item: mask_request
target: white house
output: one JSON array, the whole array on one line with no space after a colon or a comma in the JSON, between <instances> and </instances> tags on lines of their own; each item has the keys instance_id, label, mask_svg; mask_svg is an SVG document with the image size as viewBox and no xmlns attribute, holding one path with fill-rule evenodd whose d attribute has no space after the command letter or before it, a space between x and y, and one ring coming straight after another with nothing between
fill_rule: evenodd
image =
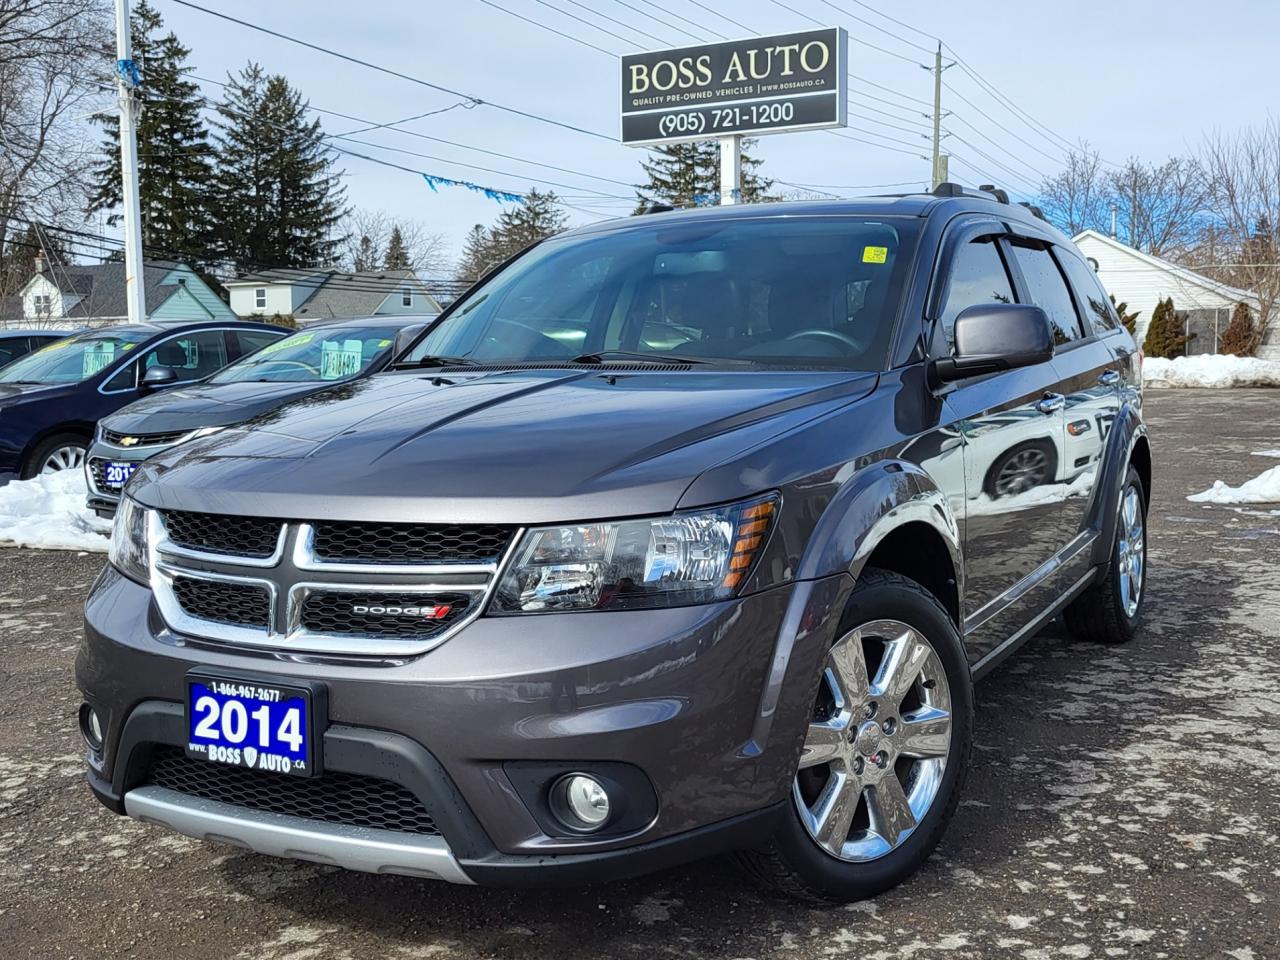
<instances>
[{"instance_id":1,"label":"white house","mask_svg":"<svg viewBox=\"0 0 1280 960\"><path fill-rule=\"evenodd\" d=\"M116 261L91 265L48 264L42 257L36 257L36 270L18 294L18 316L2 318L32 325L63 321L62 326L92 326L128 320L124 262ZM236 319L235 314L191 267L181 264L147 261L142 269L147 318L160 322Z\"/></svg>"},{"instance_id":2,"label":"white house","mask_svg":"<svg viewBox=\"0 0 1280 960\"><path fill-rule=\"evenodd\" d=\"M441 312L441 306L412 269L348 272L329 270L281 269L250 274L224 284L230 293L231 308L242 318L280 316L291 316L302 324L332 320L379 315L432 315Z\"/></svg>"},{"instance_id":3,"label":"white house","mask_svg":"<svg viewBox=\"0 0 1280 960\"><path fill-rule=\"evenodd\" d=\"M1130 311L1140 311L1137 323L1137 339L1141 344L1153 311L1161 299L1172 298L1177 315L1183 316L1187 331L1197 335L1187 346L1189 354L1216 353L1218 340L1228 325L1232 311L1242 301L1250 304L1256 320L1259 311L1258 300L1252 292L1224 284L1189 269L1141 251L1096 231L1086 230L1073 238L1080 251L1095 264L1099 279L1118 302L1126 303ZM1258 353L1261 357L1280 360L1280 322L1273 322Z\"/></svg>"}]
</instances>

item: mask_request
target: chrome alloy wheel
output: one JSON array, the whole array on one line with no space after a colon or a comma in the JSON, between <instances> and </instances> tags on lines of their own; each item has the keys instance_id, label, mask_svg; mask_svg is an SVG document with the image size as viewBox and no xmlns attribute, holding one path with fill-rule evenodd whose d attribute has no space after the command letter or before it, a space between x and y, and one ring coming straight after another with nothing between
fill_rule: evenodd
<instances>
[{"instance_id":1,"label":"chrome alloy wheel","mask_svg":"<svg viewBox=\"0 0 1280 960\"><path fill-rule=\"evenodd\" d=\"M929 641L915 628L896 620L878 620L863 624L843 636L830 650L793 787L793 797L800 818L810 836L825 852L844 861L863 862L881 858L904 843L928 812L938 794L950 752L952 721L950 690L942 663Z\"/></svg>"},{"instance_id":2,"label":"chrome alloy wheel","mask_svg":"<svg viewBox=\"0 0 1280 960\"><path fill-rule=\"evenodd\" d=\"M1145 567L1145 527L1140 492L1136 487L1130 486L1125 490L1121 503L1117 547L1118 582L1122 607L1127 617L1133 618L1137 612L1144 583Z\"/></svg>"},{"instance_id":3,"label":"chrome alloy wheel","mask_svg":"<svg viewBox=\"0 0 1280 960\"><path fill-rule=\"evenodd\" d=\"M1023 493L1045 482L1048 476L1048 456L1042 449L1032 447L1014 453L1001 467L994 483L996 495L1002 497Z\"/></svg>"},{"instance_id":4,"label":"chrome alloy wheel","mask_svg":"<svg viewBox=\"0 0 1280 960\"><path fill-rule=\"evenodd\" d=\"M84 447L73 444L67 444L56 448L47 455L41 466L40 474L45 475L71 470L83 468L86 451Z\"/></svg>"}]
</instances>

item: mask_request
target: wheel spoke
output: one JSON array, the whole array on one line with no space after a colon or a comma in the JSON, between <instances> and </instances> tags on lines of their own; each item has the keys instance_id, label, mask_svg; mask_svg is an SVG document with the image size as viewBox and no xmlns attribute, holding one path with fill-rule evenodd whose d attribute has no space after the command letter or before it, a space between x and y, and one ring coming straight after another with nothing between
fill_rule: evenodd
<instances>
[{"instance_id":1,"label":"wheel spoke","mask_svg":"<svg viewBox=\"0 0 1280 960\"><path fill-rule=\"evenodd\" d=\"M861 792L858 783L846 773L833 773L815 807L813 836L819 844L833 854L839 856L847 839Z\"/></svg>"},{"instance_id":2,"label":"wheel spoke","mask_svg":"<svg viewBox=\"0 0 1280 960\"><path fill-rule=\"evenodd\" d=\"M901 784L894 772L890 769L881 781L867 789L868 811L871 828L891 847L896 847L902 834L916 826L916 820Z\"/></svg>"},{"instance_id":3,"label":"wheel spoke","mask_svg":"<svg viewBox=\"0 0 1280 960\"><path fill-rule=\"evenodd\" d=\"M843 759L846 736L846 725L839 721L814 722L810 724L799 762L799 769L805 769Z\"/></svg>"},{"instance_id":4,"label":"wheel spoke","mask_svg":"<svg viewBox=\"0 0 1280 960\"><path fill-rule=\"evenodd\" d=\"M900 755L919 759L946 756L948 752L952 719L949 712L933 707L926 706L908 715L902 716L899 749Z\"/></svg>"},{"instance_id":5,"label":"wheel spoke","mask_svg":"<svg viewBox=\"0 0 1280 960\"><path fill-rule=\"evenodd\" d=\"M909 629L889 643L871 690L873 696L884 700L895 708L913 685L930 653L929 647L918 640L915 632Z\"/></svg>"},{"instance_id":6,"label":"wheel spoke","mask_svg":"<svg viewBox=\"0 0 1280 960\"><path fill-rule=\"evenodd\" d=\"M868 675L860 630L849 633L832 647L829 657L831 668L841 696L845 705L858 705L866 699L869 688Z\"/></svg>"}]
</instances>

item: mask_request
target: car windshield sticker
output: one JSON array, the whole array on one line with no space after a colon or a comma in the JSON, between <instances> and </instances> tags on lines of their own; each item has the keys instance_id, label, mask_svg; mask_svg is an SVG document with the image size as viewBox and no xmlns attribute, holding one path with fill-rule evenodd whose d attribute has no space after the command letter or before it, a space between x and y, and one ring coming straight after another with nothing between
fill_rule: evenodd
<instances>
[{"instance_id":1,"label":"car windshield sticker","mask_svg":"<svg viewBox=\"0 0 1280 960\"><path fill-rule=\"evenodd\" d=\"M863 251L862 262L867 263L884 264L887 259L888 248L881 246L865 246Z\"/></svg>"},{"instance_id":2,"label":"car windshield sticker","mask_svg":"<svg viewBox=\"0 0 1280 960\"><path fill-rule=\"evenodd\" d=\"M389 339L383 339L378 342L378 348L384 348L391 345L392 341Z\"/></svg>"},{"instance_id":3,"label":"car windshield sticker","mask_svg":"<svg viewBox=\"0 0 1280 960\"><path fill-rule=\"evenodd\" d=\"M341 345L335 342L325 342L323 346L321 368L321 377L326 380L339 379L357 373L360 368L362 356L362 342L356 338L344 341Z\"/></svg>"},{"instance_id":4,"label":"car windshield sticker","mask_svg":"<svg viewBox=\"0 0 1280 960\"><path fill-rule=\"evenodd\" d=\"M107 341L88 344L82 358L82 377L88 377L94 375L109 365L115 357L116 349L116 343Z\"/></svg>"},{"instance_id":5,"label":"car windshield sticker","mask_svg":"<svg viewBox=\"0 0 1280 960\"><path fill-rule=\"evenodd\" d=\"M265 346L258 351L259 356L267 355L290 347L303 345L310 342L314 337L314 333L305 333L293 335L271 343Z\"/></svg>"}]
</instances>

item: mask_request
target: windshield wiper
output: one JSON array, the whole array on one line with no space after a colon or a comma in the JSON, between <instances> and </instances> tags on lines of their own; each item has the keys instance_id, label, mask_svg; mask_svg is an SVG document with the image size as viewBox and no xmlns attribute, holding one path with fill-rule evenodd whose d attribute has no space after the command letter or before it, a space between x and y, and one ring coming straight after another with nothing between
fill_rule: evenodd
<instances>
[{"instance_id":1,"label":"windshield wiper","mask_svg":"<svg viewBox=\"0 0 1280 960\"><path fill-rule=\"evenodd\" d=\"M602 364L611 360L632 361L645 362L655 364L704 364L713 362L707 359L689 356L670 356L636 351L616 350L605 350L592 353L587 353L574 357L570 362L575 364L594 365Z\"/></svg>"},{"instance_id":2,"label":"windshield wiper","mask_svg":"<svg viewBox=\"0 0 1280 960\"><path fill-rule=\"evenodd\" d=\"M480 366L479 361L464 357L436 355L427 355L412 361L400 361L393 364L393 369L456 366Z\"/></svg>"}]
</instances>

